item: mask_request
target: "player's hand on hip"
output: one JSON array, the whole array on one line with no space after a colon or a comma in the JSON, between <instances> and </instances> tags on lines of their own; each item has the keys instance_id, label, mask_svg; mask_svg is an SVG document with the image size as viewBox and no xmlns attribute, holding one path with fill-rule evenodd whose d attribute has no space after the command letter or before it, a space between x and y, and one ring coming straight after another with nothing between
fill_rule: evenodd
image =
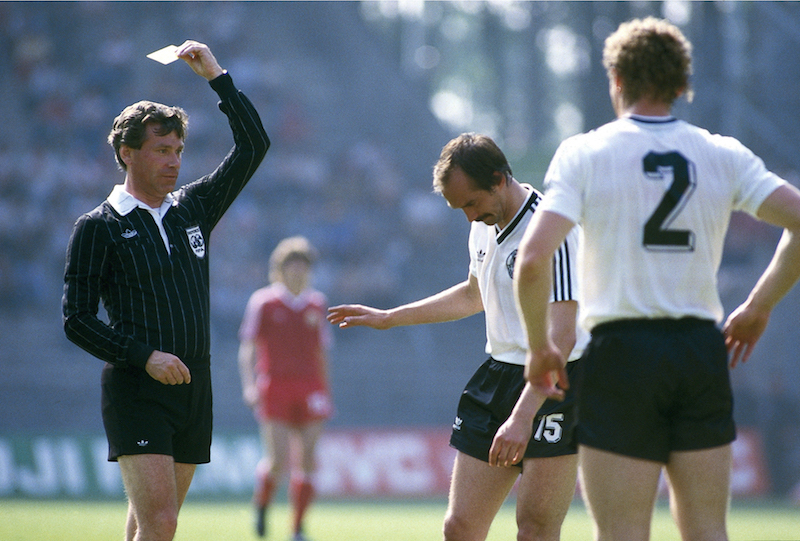
<instances>
[{"instance_id":1,"label":"player's hand on hip","mask_svg":"<svg viewBox=\"0 0 800 541\"><path fill-rule=\"evenodd\" d=\"M757 342L765 330L769 321L770 312L756 309L744 304L733 311L727 319L723 327L723 333L725 337L725 342L730 358L730 367L733 368L740 362L744 363L748 360Z\"/></svg>"},{"instance_id":2,"label":"player's hand on hip","mask_svg":"<svg viewBox=\"0 0 800 541\"><path fill-rule=\"evenodd\" d=\"M158 381L166 385L177 385L191 382L191 376L188 368L177 356L156 350L149 357L145 367L146 372L152 377Z\"/></svg>"},{"instance_id":3,"label":"player's hand on hip","mask_svg":"<svg viewBox=\"0 0 800 541\"><path fill-rule=\"evenodd\" d=\"M353 326L366 326L378 329L385 329L389 328L385 310L381 310L361 305L340 305L328 308L327 320L331 323L337 325L341 328L345 328Z\"/></svg>"},{"instance_id":4,"label":"player's hand on hip","mask_svg":"<svg viewBox=\"0 0 800 541\"><path fill-rule=\"evenodd\" d=\"M223 74L223 70L212 53L207 45L193 40L187 40L175 50L175 55L186 62L192 69L196 73L209 81Z\"/></svg>"}]
</instances>

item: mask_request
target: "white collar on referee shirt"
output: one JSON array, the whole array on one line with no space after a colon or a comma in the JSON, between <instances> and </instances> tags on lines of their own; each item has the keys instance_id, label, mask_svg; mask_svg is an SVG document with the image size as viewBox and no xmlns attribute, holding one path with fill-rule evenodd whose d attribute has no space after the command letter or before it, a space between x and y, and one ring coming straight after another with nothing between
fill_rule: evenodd
<instances>
[{"instance_id":1,"label":"white collar on referee shirt","mask_svg":"<svg viewBox=\"0 0 800 541\"><path fill-rule=\"evenodd\" d=\"M115 185L111 193L107 199L110 205L120 214L125 216L131 212L136 208L141 208L149 212L154 219L166 248L167 252L170 253L170 247L166 232L162 222L164 216L173 203L174 199L171 193L167 195L159 208L153 208L138 199L126 191L122 185Z\"/></svg>"}]
</instances>

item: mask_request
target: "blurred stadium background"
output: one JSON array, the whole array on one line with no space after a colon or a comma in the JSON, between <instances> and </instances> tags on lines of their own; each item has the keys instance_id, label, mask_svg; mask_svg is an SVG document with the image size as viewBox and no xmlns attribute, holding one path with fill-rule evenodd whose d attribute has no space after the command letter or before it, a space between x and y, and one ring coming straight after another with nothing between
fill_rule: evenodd
<instances>
[{"instance_id":1,"label":"blurred stadium background","mask_svg":"<svg viewBox=\"0 0 800 541\"><path fill-rule=\"evenodd\" d=\"M0 2L0 253L0 497L23 493L20 470L38 476L36 438L72 435L91 438L103 433L99 413L99 362L68 343L61 328L60 305L65 247L75 218L97 205L122 178L105 139L113 117L127 104L144 98L184 107L192 118L181 180L190 181L211 170L232 144L214 95L183 63L163 66L144 58L150 51L191 38L206 42L259 109L274 144L260 169L211 238L214 385L216 434L254 434L255 424L241 400L236 358L238 325L249 294L266 283L268 254L286 235L305 234L322 251L315 282L333 304L352 301L386 308L436 292L467 277L467 221L431 192L431 169L443 144L462 131L487 132L505 149L517 179L540 186L546 165L560 139L606 122L613 117L600 58L604 38L623 20L636 16L666 16L681 26L695 47L694 103L677 106L678 116L716 132L736 136L765 160L769 167L797 185L800 168L800 4L778 2L429 2L406 0L351 2ZM337 414L330 428L360 434L410 428L447 431L463 384L483 357L483 319L480 315L460 322L379 332L362 329L336 331L331 363ZM759 465L759 494L800 498L800 377L798 321L800 289L795 289L776 312L750 363L733 371L737 422L752 436ZM728 311L741 302L770 256L780 232L742 216L734 217L719 282Z\"/></svg>"}]
</instances>

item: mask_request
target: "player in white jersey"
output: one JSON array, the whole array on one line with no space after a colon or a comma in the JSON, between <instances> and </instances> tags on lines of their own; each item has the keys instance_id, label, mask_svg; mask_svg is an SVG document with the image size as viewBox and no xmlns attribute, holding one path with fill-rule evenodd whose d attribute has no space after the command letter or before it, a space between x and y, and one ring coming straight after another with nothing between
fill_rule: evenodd
<instances>
[{"instance_id":1,"label":"player in white jersey","mask_svg":"<svg viewBox=\"0 0 800 541\"><path fill-rule=\"evenodd\" d=\"M527 342L515 302L512 283L517 247L540 198L540 193L514 179L504 154L489 137L465 133L445 145L434 169L434 189L443 195L451 208L461 209L472 224L469 240L470 266L466 281L419 301L385 311L359 305L343 305L330 308L329 320L343 328L360 325L381 329L405 325L450 321L485 311L488 359L478 368L461 395L450 443L457 450L444 529L444 540L485 540L494 517L519 478L517 505L518 540L556 540L574 494L577 467L576 450L572 428L574 424L574 395L569 392L565 401L547 400L523 380ZM579 358L589 334L576 332L577 304L577 282L574 266L577 254L577 231L573 231L551 259L555 277L550 288L551 338L570 361Z\"/></svg>"},{"instance_id":2,"label":"player in white jersey","mask_svg":"<svg viewBox=\"0 0 800 541\"><path fill-rule=\"evenodd\" d=\"M592 132L566 140L556 152L546 176L546 194L520 245L514 286L530 342L526 373L529 383L552 398L562 396L569 379L563 368L563 356L546 335L550 256L576 224L582 224L579 271L581 324L593 333L578 376L578 440L583 492L594 521L596 539L647 540L661 468L668 474L673 515L684 540L725 540L730 480L731 442L735 437L728 367L746 361L766 326L771 311L800 276L800 191L765 169L764 163L735 139L715 135L671 117L672 103L682 95L690 96L691 46L678 28L663 20L649 18L624 23L606 40L604 58L616 120ZM785 229L773 260L746 300L718 329L724 315L715 280L732 211L740 210Z\"/></svg>"},{"instance_id":3,"label":"player in white jersey","mask_svg":"<svg viewBox=\"0 0 800 541\"><path fill-rule=\"evenodd\" d=\"M508 225L501 230L478 220L472 222L468 244L470 257L470 274L477 278L485 317L487 342L485 351L496 360L515 365L524 365L527 351L527 340L524 329L518 315L513 289L513 272L519 244L542 195L529 184L519 184L527 195L525 201ZM577 276L575 272L579 232L577 226L570 233L554 255L553 267L558 270L553 275L553 282L549 300L550 303L577 299ZM578 360L589 338L588 332L576 327L576 345L569 357L569 361Z\"/></svg>"}]
</instances>

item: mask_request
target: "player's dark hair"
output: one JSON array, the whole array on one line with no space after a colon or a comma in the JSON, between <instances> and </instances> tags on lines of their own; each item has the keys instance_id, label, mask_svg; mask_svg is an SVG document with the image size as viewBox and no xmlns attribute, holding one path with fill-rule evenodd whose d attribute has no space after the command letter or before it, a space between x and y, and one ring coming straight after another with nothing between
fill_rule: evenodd
<instances>
[{"instance_id":1,"label":"player's dark hair","mask_svg":"<svg viewBox=\"0 0 800 541\"><path fill-rule=\"evenodd\" d=\"M689 78L692 72L691 44L677 27L668 21L651 17L623 22L617 30L606 39L603 54L603 64L612 83L615 73L623 82L623 99L626 104L632 104L643 98L651 98L664 103L671 104L683 93L690 102L692 98L692 92L689 86Z\"/></svg>"},{"instance_id":2,"label":"player's dark hair","mask_svg":"<svg viewBox=\"0 0 800 541\"><path fill-rule=\"evenodd\" d=\"M495 142L487 136L473 133L464 133L447 143L441 152L440 157L433 169L433 190L440 194L450 175L455 168L459 168L476 183L477 188L489 191L501 182L498 178L497 173L501 173L503 181L512 178L512 172L509 164L504 154Z\"/></svg>"},{"instance_id":3,"label":"player's dark hair","mask_svg":"<svg viewBox=\"0 0 800 541\"><path fill-rule=\"evenodd\" d=\"M108 136L108 142L114 149L117 162L121 170L126 171L127 167L120 155L120 149L122 145L135 149L141 149L147 136L147 126L151 124L156 125L155 134L160 135L166 135L174 132L183 142L186 137L188 125L188 115L181 107L169 106L144 100L126 107L114 120L111 131Z\"/></svg>"}]
</instances>

